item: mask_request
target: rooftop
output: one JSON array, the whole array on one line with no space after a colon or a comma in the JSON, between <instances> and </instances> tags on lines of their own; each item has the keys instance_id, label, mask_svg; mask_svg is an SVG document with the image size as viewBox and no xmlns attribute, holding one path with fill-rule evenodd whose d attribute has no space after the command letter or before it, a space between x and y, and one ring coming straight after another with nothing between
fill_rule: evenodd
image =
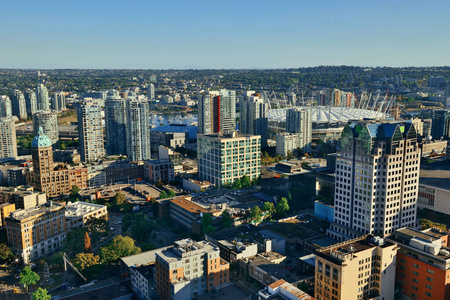
<instances>
[{"instance_id":1,"label":"rooftop","mask_svg":"<svg viewBox=\"0 0 450 300\"><path fill-rule=\"evenodd\" d=\"M427 164L421 164L419 183L422 184L444 189L450 189L450 161L441 161Z\"/></svg>"},{"instance_id":2,"label":"rooftop","mask_svg":"<svg viewBox=\"0 0 450 300\"><path fill-rule=\"evenodd\" d=\"M143 266L151 264L154 264L156 259L156 253L164 251L168 249L173 248L173 246L169 246L145 252L121 258L122 262L126 264L129 267L136 267Z\"/></svg>"},{"instance_id":3,"label":"rooftop","mask_svg":"<svg viewBox=\"0 0 450 300\"><path fill-rule=\"evenodd\" d=\"M43 205L36 207L27 209L23 209L17 210L11 213L10 217L11 219L20 221L33 217L56 211L64 208L64 206L58 203L57 203L50 201Z\"/></svg>"},{"instance_id":4,"label":"rooftop","mask_svg":"<svg viewBox=\"0 0 450 300\"><path fill-rule=\"evenodd\" d=\"M246 299L250 296L247 293L235 285L234 284L230 284L220 289L213 294L208 294L200 295L196 296L196 299L201 300L235 300Z\"/></svg>"},{"instance_id":5,"label":"rooftop","mask_svg":"<svg viewBox=\"0 0 450 300\"><path fill-rule=\"evenodd\" d=\"M277 281L268 286L268 289L269 293L274 294L280 294L291 300L297 299L308 300L314 300L314 298L310 296L310 295L304 292L293 285L282 279L281 279Z\"/></svg>"},{"instance_id":6,"label":"rooftop","mask_svg":"<svg viewBox=\"0 0 450 300\"><path fill-rule=\"evenodd\" d=\"M208 210L197 204L191 201L186 197L180 197L182 198L178 198L170 200L170 202L182 208L187 211L191 212L192 213L206 213L209 211Z\"/></svg>"},{"instance_id":7,"label":"rooftop","mask_svg":"<svg viewBox=\"0 0 450 300\"><path fill-rule=\"evenodd\" d=\"M71 203L73 202L68 202L66 206L66 213L65 211L66 218L69 217L74 217L83 216L83 215L91 212L96 210L100 210L106 207L107 206L90 203L83 202L79 201L81 202L77 202Z\"/></svg>"}]
</instances>

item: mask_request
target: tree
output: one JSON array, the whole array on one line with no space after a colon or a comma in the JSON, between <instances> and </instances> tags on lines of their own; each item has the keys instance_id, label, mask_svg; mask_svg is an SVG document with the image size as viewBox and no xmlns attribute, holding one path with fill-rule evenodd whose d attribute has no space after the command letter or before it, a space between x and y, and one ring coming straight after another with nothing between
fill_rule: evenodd
<instances>
[{"instance_id":1,"label":"tree","mask_svg":"<svg viewBox=\"0 0 450 300\"><path fill-rule=\"evenodd\" d=\"M212 226L213 220L212 216L210 214L206 213L204 214L203 215L201 221L201 226L203 233L207 233L205 234L211 233L215 231L214 227Z\"/></svg>"},{"instance_id":2,"label":"tree","mask_svg":"<svg viewBox=\"0 0 450 300\"><path fill-rule=\"evenodd\" d=\"M91 240L87 231L85 232L84 241L84 251L87 252L92 252L92 249Z\"/></svg>"},{"instance_id":3,"label":"tree","mask_svg":"<svg viewBox=\"0 0 450 300\"><path fill-rule=\"evenodd\" d=\"M232 186L234 190L235 189L240 189L242 186L241 181L238 177L234 182Z\"/></svg>"},{"instance_id":4,"label":"tree","mask_svg":"<svg viewBox=\"0 0 450 300\"><path fill-rule=\"evenodd\" d=\"M221 215L221 227L224 229L233 227L233 218L232 220L231 216L228 211L225 210Z\"/></svg>"},{"instance_id":5,"label":"tree","mask_svg":"<svg viewBox=\"0 0 450 300\"><path fill-rule=\"evenodd\" d=\"M108 246L100 248L100 253L101 261L105 263L110 263L117 260L122 257L137 254L141 252L141 249L135 245L135 241L131 237L118 235L114 238Z\"/></svg>"},{"instance_id":6,"label":"tree","mask_svg":"<svg viewBox=\"0 0 450 300\"><path fill-rule=\"evenodd\" d=\"M174 197L176 196L175 192L171 189L170 188L168 195L169 198Z\"/></svg>"},{"instance_id":7,"label":"tree","mask_svg":"<svg viewBox=\"0 0 450 300\"><path fill-rule=\"evenodd\" d=\"M250 187L252 183L251 182L249 177L245 175L241 178L241 185L243 188L247 188Z\"/></svg>"},{"instance_id":8,"label":"tree","mask_svg":"<svg viewBox=\"0 0 450 300\"><path fill-rule=\"evenodd\" d=\"M160 199L165 199L169 197L168 195L165 191L161 191L160 196L159 195Z\"/></svg>"},{"instance_id":9,"label":"tree","mask_svg":"<svg viewBox=\"0 0 450 300\"><path fill-rule=\"evenodd\" d=\"M274 208L274 204L270 202L265 202L262 209L263 211L268 212L269 212L271 216L272 214L275 210Z\"/></svg>"},{"instance_id":10,"label":"tree","mask_svg":"<svg viewBox=\"0 0 450 300\"><path fill-rule=\"evenodd\" d=\"M281 217L287 216L286 215L290 208L288 204L288 200L284 197L282 197L280 201L277 203L276 208L277 214Z\"/></svg>"},{"instance_id":11,"label":"tree","mask_svg":"<svg viewBox=\"0 0 450 300\"><path fill-rule=\"evenodd\" d=\"M99 255L95 255L92 253L80 253L76 255L76 258L74 262L77 268L79 268L81 270L96 265L100 263L100 257Z\"/></svg>"},{"instance_id":12,"label":"tree","mask_svg":"<svg viewBox=\"0 0 450 300\"><path fill-rule=\"evenodd\" d=\"M47 289L42 289L40 286L33 294L33 300L49 300L51 299L51 295L49 295Z\"/></svg>"},{"instance_id":13,"label":"tree","mask_svg":"<svg viewBox=\"0 0 450 300\"><path fill-rule=\"evenodd\" d=\"M7 260L13 257L13 253L11 249L5 244L0 244L0 260L3 261Z\"/></svg>"},{"instance_id":14,"label":"tree","mask_svg":"<svg viewBox=\"0 0 450 300\"><path fill-rule=\"evenodd\" d=\"M119 205L125 204L124 203L126 199L125 195L123 193L119 192L117 192L114 197L114 204Z\"/></svg>"},{"instance_id":15,"label":"tree","mask_svg":"<svg viewBox=\"0 0 450 300\"><path fill-rule=\"evenodd\" d=\"M107 219L102 218L91 218L85 222L85 227L89 232L94 233L94 232L98 233L102 233L107 232L109 228Z\"/></svg>"},{"instance_id":16,"label":"tree","mask_svg":"<svg viewBox=\"0 0 450 300\"><path fill-rule=\"evenodd\" d=\"M29 290L29 286L32 285L37 284L40 279L40 277L38 274L33 271L32 271L30 266L25 266L21 272L20 275L20 279L19 281L20 283L25 285L28 293Z\"/></svg>"},{"instance_id":17,"label":"tree","mask_svg":"<svg viewBox=\"0 0 450 300\"><path fill-rule=\"evenodd\" d=\"M75 202L78 201L78 193L80 190L80 189L77 185L73 185L71 189L71 192L69 198L71 202Z\"/></svg>"},{"instance_id":18,"label":"tree","mask_svg":"<svg viewBox=\"0 0 450 300\"><path fill-rule=\"evenodd\" d=\"M250 219L253 220L258 223L261 222L262 214L262 213L259 207L258 206L254 206L251 210L250 215Z\"/></svg>"}]
</instances>

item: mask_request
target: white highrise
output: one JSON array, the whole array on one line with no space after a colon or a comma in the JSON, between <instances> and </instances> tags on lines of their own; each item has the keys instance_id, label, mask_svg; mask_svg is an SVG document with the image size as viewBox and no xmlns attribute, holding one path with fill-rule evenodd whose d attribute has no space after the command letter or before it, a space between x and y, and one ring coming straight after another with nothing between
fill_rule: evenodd
<instances>
[{"instance_id":1,"label":"white highrise","mask_svg":"<svg viewBox=\"0 0 450 300\"><path fill-rule=\"evenodd\" d=\"M149 83L151 84L148 84L147 90L147 94L148 100L155 100L155 87L153 83Z\"/></svg>"},{"instance_id":2,"label":"white highrise","mask_svg":"<svg viewBox=\"0 0 450 300\"><path fill-rule=\"evenodd\" d=\"M200 134L208 134L221 132L223 133L237 130L236 129L236 92L223 89L219 91L211 91L207 93L199 95L198 108L198 126Z\"/></svg>"},{"instance_id":3,"label":"white highrise","mask_svg":"<svg viewBox=\"0 0 450 300\"><path fill-rule=\"evenodd\" d=\"M148 115L149 107L148 100L140 99L129 99L127 102L127 124L126 128L127 142L127 152L128 158L132 161L138 161L151 159L150 136L150 132L149 113Z\"/></svg>"},{"instance_id":4,"label":"white highrise","mask_svg":"<svg viewBox=\"0 0 450 300\"><path fill-rule=\"evenodd\" d=\"M289 133L296 133L299 139L298 146L305 152L310 153L311 149L312 129L312 123L311 110L307 108L306 109L300 108L293 108L286 110L286 131Z\"/></svg>"},{"instance_id":5,"label":"white highrise","mask_svg":"<svg viewBox=\"0 0 450 300\"><path fill-rule=\"evenodd\" d=\"M27 89L25 92L25 98L27 114L30 116L36 112L37 110L37 100L36 93L31 89Z\"/></svg>"},{"instance_id":6,"label":"white highrise","mask_svg":"<svg viewBox=\"0 0 450 300\"><path fill-rule=\"evenodd\" d=\"M36 92L37 98L37 106L38 110L49 110L50 108L50 104L49 100L48 91L46 87L42 84L38 84L37 87L37 94Z\"/></svg>"},{"instance_id":7,"label":"white highrise","mask_svg":"<svg viewBox=\"0 0 450 300\"><path fill-rule=\"evenodd\" d=\"M344 127L341 137L341 150L337 153L335 191L335 220L328 232L330 236L340 240L351 239L363 234L372 234L380 236L386 236L403 227L416 227L416 218L420 163L420 151L417 141L417 134L414 126L410 120L405 122L392 123L368 122L349 123Z\"/></svg>"},{"instance_id":8,"label":"white highrise","mask_svg":"<svg viewBox=\"0 0 450 300\"><path fill-rule=\"evenodd\" d=\"M9 96L4 95L0 95L0 117L3 117L8 118L12 117L12 105Z\"/></svg>"},{"instance_id":9,"label":"white highrise","mask_svg":"<svg viewBox=\"0 0 450 300\"><path fill-rule=\"evenodd\" d=\"M92 98L86 98L77 108L78 127L80 143L80 153L82 161L87 162L92 162L105 156L104 137L104 113L100 106L95 103Z\"/></svg>"},{"instance_id":10,"label":"white highrise","mask_svg":"<svg viewBox=\"0 0 450 300\"><path fill-rule=\"evenodd\" d=\"M66 104L65 93L63 92L56 92L53 94L52 101L52 109L58 112L59 112L66 109Z\"/></svg>"},{"instance_id":11,"label":"white highrise","mask_svg":"<svg viewBox=\"0 0 450 300\"><path fill-rule=\"evenodd\" d=\"M18 90L11 91L11 95L13 115L17 116L20 119L26 119L27 117L26 104L25 97L22 91Z\"/></svg>"},{"instance_id":12,"label":"white highrise","mask_svg":"<svg viewBox=\"0 0 450 300\"><path fill-rule=\"evenodd\" d=\"M268 130L268 120L266 114L268 108L268 104L261 98L256 94L255 94L248 97L244 97L240 104L241 113L240 116L241 121L240 126L240 132L245 134L260 135L261 137L261 143L262 147L267 146Z\"/></svg>"},{"instance_id":13,"label":"white highrise","mask_svg":"<svg viewBox=\"0 0 450 300\"><path fill-rule=\"evenodd\" d=\"M0 158L17 157L17 144L16 135L15 122L14 118L0 118Z\"/></svg>"}]
</instances>

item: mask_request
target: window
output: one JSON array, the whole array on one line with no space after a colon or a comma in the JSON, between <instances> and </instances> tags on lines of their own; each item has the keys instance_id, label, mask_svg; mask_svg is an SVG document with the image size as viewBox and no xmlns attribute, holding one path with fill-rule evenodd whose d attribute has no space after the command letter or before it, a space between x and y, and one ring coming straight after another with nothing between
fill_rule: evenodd
<instances>
[{"instance_id":1,"label":"window","mask_svg":"<svg viewBox=\"0 0 450 300\"><path fill-rule=\"evenodd\" d=\"M428 284L426 284L426 286L428 289L432 289L432 286Z\"/></svg>"},{"instance_id":2,"label":"window","mask_svg":"<svg viewBox=\"0 0 450 300\"><path fill-rule=\"evenodd\" d=\"M427 272L431 274L434 274L434 271L429 269L427 269Z\"/></svg>"},{"instance_id":3,"label":"window","mask_svg":"<svg viewBox=\"0 0 450 300\"><path fill-rule=\"evenodd\" d=\"M432 297L432 294L428 292L425 292L426 296L431 297Z\"/></svg>"},{"instance_id":4,"label":"window","mask_svg":"<svg viewBox=\"0 0 450 300\"><path fill-rule=\"evenodd\" d=\"M433 278L429 277L426 277L427 280L431 282L433 282Z\"/></svg>"}]
</instances>

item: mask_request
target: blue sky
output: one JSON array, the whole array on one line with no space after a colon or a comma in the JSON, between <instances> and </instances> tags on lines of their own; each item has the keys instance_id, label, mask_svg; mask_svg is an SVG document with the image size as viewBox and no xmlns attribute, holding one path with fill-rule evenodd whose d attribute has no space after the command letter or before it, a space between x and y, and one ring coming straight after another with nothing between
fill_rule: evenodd
<instances>
[{"instance_id":1,"label":"blue sky","mask_svg":"<svg viewBox=\"0 0 450 300\"><path fill-rule=\"evenodd\" d=\"M287 68L323 65L396 66L435 66L450 65L450 1L362 0L357 1L333 0L307 0L285 1L243 0L205 1L201 0L169 1L65 0L51 1L47 0L11 1L0 0L0 68L137 68L141 69L194 68Z\"/></svg>"}]
</instances>

